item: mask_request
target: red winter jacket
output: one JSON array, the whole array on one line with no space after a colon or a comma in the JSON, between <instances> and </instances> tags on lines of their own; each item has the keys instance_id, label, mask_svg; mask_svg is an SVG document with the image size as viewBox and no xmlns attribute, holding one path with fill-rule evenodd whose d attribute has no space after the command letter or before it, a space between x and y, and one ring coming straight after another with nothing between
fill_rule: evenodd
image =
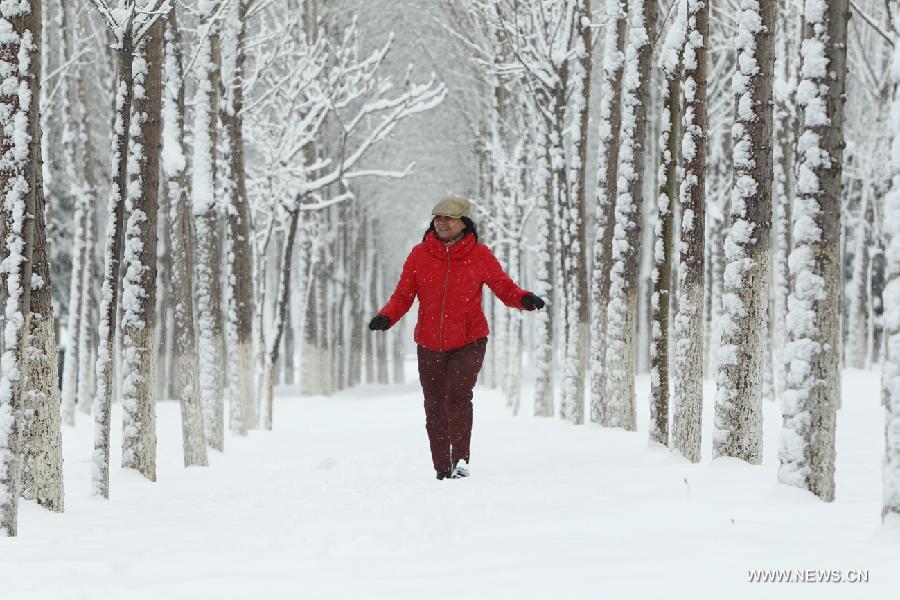
<instances>
[{"instance_id":1,"label":"red winter jacket","mask_svg":"<svg viewBox=\"0 0 900 600\"><path fill-rule=\"evenodd\" d=\"M419 300L419 313L414 335L416 343L432 351L451 351L462 347L489 334L489 327L482 309L482 288L485 283L500 300L510 307L522 309L522 298L531 292L520 289L508 276L490 250L485 245L478 243L472 233L466 233L462 239L449 246L440 241L433 231L428 231L424 241L414 247L404 264L400 280L390 300L378 313L387 317L393 325L408 311L417 295Z\"/></svg>"}]
</instances>

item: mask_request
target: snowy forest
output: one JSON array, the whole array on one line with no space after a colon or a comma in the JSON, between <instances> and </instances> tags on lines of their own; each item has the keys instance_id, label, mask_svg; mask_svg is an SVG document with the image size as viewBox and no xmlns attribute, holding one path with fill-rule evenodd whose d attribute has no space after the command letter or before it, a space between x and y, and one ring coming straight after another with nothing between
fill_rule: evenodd
<instances>
[{"instance_id":1,"label":"snowy forest","mask_svg":"<svg viewBox=\"0 0 900 600\"><path fill-rule=\"evenodd\" d=\"M209 487L231 477L257 487L277 478L286 503L317 497L290 519L317 513L343 531L335 503L355 515L347 494L364 503L370 476L399 556L428 561L425 511L401 517L377 477L381 459L399 503L442 505L432 481L390 454L404 437L416 461L425 451L411 314L384 333L365 328L391 295L407 255L429 227L431 205L448 194L470 198L479 235L512 279L547 302L531 315L507 308L488 291L482 304L491 332L476 391L474 448L483 442L490 457L509 456L492 484L487 456L477 462L485 486L453 500L472 507L531 470L511 456L537 456L547 479L495 498L516 514L477 512L473 522L494 523L513 553L517 529L540 512L564 536L589 520L582 505L606 493L603 479L643 491L602 502L613 514L654 495L666 510L738 486L689 512L694 528L737 510L768 532L804 526L833 538L834 552L803 563L803 544L781 548L778 560L760 561L779 542L773 532L740 567L805 568L879 569L900 546L900 1L880 0L20 0L0 2L0 328L0 537L17 536L29 546L0 546L0 590L18 566L36 571L51 539L148 520L192 522L165 493L168 484L217 506L242 489ZM329 557L356 556L358 544L378 554L382 530L366 521L367 533L328 547L329 525L303 529L308 544ZM223 510L219 527L244 530L270 506L263 493ZM537 597L544 580L567 572L546 567L519 581L518 597ZM417 579L383 597L418 597L426 582ZM571 565L591 565L592 543L579 541ZM47 598L74 593L60 572ZM647 541L661 525L630 516ZM554 552L522 553L521 570ZM592 588L576 577L563 596ZM845 561L865 544L867 563ZM471 597L506 597L481 586ZM758 492L759 512L741 503ZM279 554L248 533L249 545ZM483 574L480 585L503 585Z\"/></svg>"}]
</instances>

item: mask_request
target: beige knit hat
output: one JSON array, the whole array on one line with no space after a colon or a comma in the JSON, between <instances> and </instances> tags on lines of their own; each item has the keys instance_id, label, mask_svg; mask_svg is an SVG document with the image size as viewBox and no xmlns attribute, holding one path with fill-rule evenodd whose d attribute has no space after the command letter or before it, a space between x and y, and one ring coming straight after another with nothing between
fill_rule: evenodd
<instances>
[{"instance_id":1,"label":"beige knit hat","mask_svg":"<svg viewBox=\"0 0 900 600\"><path fill-rule=\"evenodd\" d=\"M470 218L471 210L471 202L466 198L455 196L450 196L442 199L436 204L432 211L432 216L444 216L458 218Z\"/></svg>"}]
</instances>

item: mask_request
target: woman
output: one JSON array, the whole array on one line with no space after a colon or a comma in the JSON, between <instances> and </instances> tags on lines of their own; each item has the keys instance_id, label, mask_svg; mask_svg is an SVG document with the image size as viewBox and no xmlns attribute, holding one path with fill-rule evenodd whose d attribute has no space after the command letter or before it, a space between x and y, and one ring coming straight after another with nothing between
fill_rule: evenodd
<instances>
[{"instance_id":1,"label":"woman","mask_svg":"<svg viewBox=\"0 0 900 600\"><path fill-rule=\"evenodd\" d=\"M432 210L433 220L421 243L415 246L405 261L400 280L390 300L369 323L370 330L387 330L409 310L415 298L419 298L419 312L414 337L417 344L419 375L425 398L426 428L429 438L434 468L439 479L468 477L469 451L473 414L472 391L483 362L489 330L482 308L482 288L485 283L507 306L530 311L543 308L545 302L535 295L518 287L506 274L490 250L479 242L475 225L470 219L471 203L465 198L449 197L440 201Z\"/></svg>"}]
</instances>

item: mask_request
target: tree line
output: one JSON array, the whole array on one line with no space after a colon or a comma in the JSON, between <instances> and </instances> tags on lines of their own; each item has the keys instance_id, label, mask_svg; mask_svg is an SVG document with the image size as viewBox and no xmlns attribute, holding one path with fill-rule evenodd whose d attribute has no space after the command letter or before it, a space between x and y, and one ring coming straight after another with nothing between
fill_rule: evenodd
<instances>
[{"instance_id":1,"label":"tree line","mask_svg":"<svg viewBox=\"0 0 900 600\"><path fill-rule=\"evenodd\" d=\"M835 429L841 398L841 368L884 365L885 515L900 511L897 487L900 435L890 339L896 324L891 320L888 207L895 167L882 159L894 146L892 101L898 86L891 64L897 37L897 9L892 3L807 0L593 0L442 1L442 31L469 60L477 84L465 110L482 168L476 191L483 220L513 270L527 262L526 281L551 302L545 318L523 339L518 318L493 311L494 332L511 348L487 356L485 383L505 389L514 412L520 408L523 347L534 347L534 414L636 431L635 375L650 372L650 440L698 463L704 443L711 444L713 457L731 457L761 464L763 399L779 399L783 416L780 438L778 481L810 491L826 501L834 500ZM711 440L702 440L704 400L715 403ZM704 378L715 379L715 395L704 399Z\"/></svg>"},{"instance_id":2,"label":"tree line","mask_svg":"<svg viewBox=\"0 0 900 600\"><path fill-rule=\"evenodd\" d=\"M386 341L363 343L363 319L381 295L381 259L371 237L372 220L364 203L354 202L359 180L407 176L410 164L391 170L367 168L365 159L388 139L398 124L443 102L447 88L433 75L422 76L410 65L400 81L383 66L394 40L387 34L373 50L365 48L357 21L344 18L334 3L294 0L202 0L191 7L168 0L94 0L82 4L52 0L29 0L4 6L0 14L3 136L0 182L3 188L2 249L3 355L0 400L0 533L16 535L19 497L56 512L64 509L61 443L62 429L84 414L94 426L91 494L108 499L113 402L122 404L121 466L156 480L156 402L170 397L181 402L184 466L206 466L209 450L223 452L226 428L236 435L273 426L273 385L278 381L291 382L294 356L301 356L305 392L326 394L361 381L387 381L390 364L403 366L400 345L390 355ZM290 319L303 318L298 352Z\"/></svg>"},{"instance_id":3,"label":"tree line","mask_svg":"<svg viewBox=\"0 0 900 600\"><path fill-rule=\"evenodd\" d=\"M359 197L370 179L405 178L411 165L375 168L370 160L403 122L443 105L460 118L477 173L467 193L475 199L481 231L511 276L550 301L533 328L488 301L493 340L486 358L482 382L504 390L513 413L522 409L525 375L534 376L533 414L636 430L636 374L650 373L650 440L697 463L706 444L714 455L762 462L762 402L778 398L782 412L778 479L832 501L841 368L881 366L885 412L884 515L900 513L900 318L897 184L898 81L891 67L898 38L897 7L874 0L723 0L711 3L694 0L435 0L426 31L461 62L465 83L449 91L436 77L390 64L393 35L370 39L340 0L203 0L190 7L167 0L94 0L76 5L58 0L28 0L3 8L0 46L2 142L0 152L3 329L0 389L0 531L14 536L19 497L63 511L61 436L77 419L89 418L94 430L91 492L109 498L111 406L122 403L122 465L155 480L155 403L168 398L180 401L185 465L206 465L208 451L224 451L225 435L274 426L274 385L299 382L303 394L327 394L364 382L403 382L404 334L364 336L364 325L390 290L390 240L382 234L385 216ZM714 402L713 439L703 441L702 407ZM715 395L704 398L703 379L715 379Z\"/></svg>"}]
</instances>

